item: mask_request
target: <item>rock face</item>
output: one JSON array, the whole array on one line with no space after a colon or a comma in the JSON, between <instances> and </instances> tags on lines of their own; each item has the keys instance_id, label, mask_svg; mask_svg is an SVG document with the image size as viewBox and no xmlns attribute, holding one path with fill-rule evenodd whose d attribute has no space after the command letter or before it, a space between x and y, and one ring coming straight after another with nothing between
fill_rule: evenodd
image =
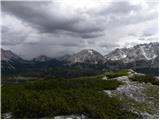
<instances>
[{"instance_id":1,"label":"rock face","mask_svg":"<svg viewBox=\"0 0 160 120\"><path fill-rule=\"evenodd\" d=\"M104 58L101 54L94 50L90 49L85 49L73 55L66 59L66 61L70 62L71 63L85 63L94 64L103 63L105 59Z\"/></svg>"},{"instance_id":2,"label":"rock face","mask_svg":"<svg viewBox=\"0 0 160 120\"><path fill-rule=\"evenodd\" d=\"M155 43L144 44L140 44L130 48L127 48L117 49L107 55L105 55L105 58L108 60L117 61L115 60L120 60L124 62L125 63L129 63L137 61L153 61L153 63L155 58L156 60L159 56L159 45L156 41Z\"/></svg>"},{"instance_id":3,"label":"rock face","mask_svg":"<svg viewBox=\"0 0 160 120\"><path fill-rule=\"evenodd\" d=\"M17 55L12 52L13 51L1 49L1 60L3 61L7 61L5 62L15 60L21 60L23 58L21 58Z\"/></svg>"},{"instance_id":4,"label":"rock face","mask_svg":"<svg viewBox=\"0 0 160 120\"><path fill-rule=\"evenodd\" d=\"M43 62L51 60L53 58L48 57L44 55L40 55L42 56L38 56L38 57L33 59L33 61Z\"/></svg>"}]
</instances>

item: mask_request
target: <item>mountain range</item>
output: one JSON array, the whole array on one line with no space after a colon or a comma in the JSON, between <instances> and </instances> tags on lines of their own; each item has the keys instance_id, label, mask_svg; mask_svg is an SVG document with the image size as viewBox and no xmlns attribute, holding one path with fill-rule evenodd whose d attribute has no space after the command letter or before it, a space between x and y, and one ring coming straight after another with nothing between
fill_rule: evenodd
<instances>
[{"instance_id":1,"label":"mountain range","mask_svg":"<svg viewBox=\"0 0 160 120\"><path fill-rule=\"evenodd\" d=\"M117 49L106 55L105 58L109 60L121 60L125 62L126 63L127 63L140 60L153 60L158 57L159 57L159 52L158 54L159 48L159 47L158 43L151 43L149 44L143 44L137 45L133 47L126 49L128 48Z\"/></svg>"},{"instance_id":2,"label":"mountain range","mask_svg":"<svg viewBox=\"0 0 160 120\"><path fill-rule=\"evenodd\" d=\"M44 55L42 55L38 57L31 60L25 60L12 52L13 51L1 49L1 61L2 73L7 71L20 71L24 69L40 69L57 66L67 65L82 64L99 65L103 66L103 69L117 69L122 67L127 68L158 68L159 66L159 43L155 42L153 43L145 44L141 44L128 48L118 48L103 56L102 54L92 49L85 49L79 52L72 55L68 55L57 58L58 59L48 57Z\"/></svg>"}]
</instances>

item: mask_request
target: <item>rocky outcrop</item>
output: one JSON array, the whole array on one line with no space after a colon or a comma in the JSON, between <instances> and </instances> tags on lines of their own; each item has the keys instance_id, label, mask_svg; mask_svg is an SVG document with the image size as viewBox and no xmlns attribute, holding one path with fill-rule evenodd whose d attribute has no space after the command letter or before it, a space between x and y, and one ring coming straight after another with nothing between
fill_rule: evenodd
<instances>
[{"instance_id":1,"label":"rocky outcrop","mask_svg":"<svg viewBox=\"0 0 160 120\"><path fill-rule=\"evenodd\" d=\"M121 101L125 101L123 102L128 105L124 106L130 111L134 112L140 115L142 118L147 119L157 119L158 117L159 112L158 99L158 85L153 85L150 83L141 83L134 81L133 81L129 78L136 74L137 75L142 75L142 74L134 72L133 70L129 70L128 75L129 76L124 76L113 78L124 83L124 84L120 86L115 90L104 90L104 92L108 94L108 95L112 97L113 96L117 96Z\"/></svg>"}]
</instances>

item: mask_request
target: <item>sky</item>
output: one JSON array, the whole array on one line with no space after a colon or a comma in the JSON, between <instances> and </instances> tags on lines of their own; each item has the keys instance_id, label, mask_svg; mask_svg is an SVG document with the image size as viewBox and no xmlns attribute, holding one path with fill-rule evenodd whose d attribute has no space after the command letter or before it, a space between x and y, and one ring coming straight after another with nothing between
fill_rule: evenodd
<instances>
[{"instance_id":1,"label":"sky","mask_svg":"<svg viewBox=\"0 0 160 120\"><path fill-rule=\"evenodd\" d=\"M1 1L1 20L2 18L1 27L1 40L2 48L11 50L15 53L26 59L31 59L40 55L46 55L50 57L59 57L68 54L72 54L78 52L83 49L93 49L98 51L103 55L107 54L116 48L131 47L134 45L143 43L158 42L158 0L48 0L46 1Z\"/></svg>"}]
</instances>

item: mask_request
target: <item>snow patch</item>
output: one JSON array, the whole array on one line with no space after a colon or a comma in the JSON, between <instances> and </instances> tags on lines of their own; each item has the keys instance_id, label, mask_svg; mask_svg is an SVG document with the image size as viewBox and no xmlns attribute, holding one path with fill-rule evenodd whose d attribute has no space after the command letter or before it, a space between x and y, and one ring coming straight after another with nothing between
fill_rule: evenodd
<instances>
[{"instance_id":1,"label":"snow patch","mask_svg":"<svg viewBox=\"0 0 160 120\"><path fill-rule=\"evenodd\" d=\"M149 57L146 55L146 53L142 47L141 45L140 48L144 57L148 60L149 60L153 59Z\"/></svg>"},{"instance_id":2,"label":"snow patch","mask_svg":"<svg viewBox=\"0 0 160 120\"><path fill-rule=\"evenodd\" d=\"M123 55L123 58L126 58L127 56L128 55Z\"/></svg>"},{"instance_id":3,"label":"snow patch","mask_svg":"<svg viewBox=\"0 0 160 120\"><path fill-rule=\"evenodd\" d=\"M88 52L92 55L93 55L93 51L92 50L88 50Z\"/></svg>"},{"instance_id":4,"label":"snow patch","mask_svg":"<svg viewBox=\"0 0 160 120\"><path fill-rule=\"evenodd\" d=\"M158 55L154 54L152 59L155 59L157 56Z\"/></svg>"}]
</instances>

